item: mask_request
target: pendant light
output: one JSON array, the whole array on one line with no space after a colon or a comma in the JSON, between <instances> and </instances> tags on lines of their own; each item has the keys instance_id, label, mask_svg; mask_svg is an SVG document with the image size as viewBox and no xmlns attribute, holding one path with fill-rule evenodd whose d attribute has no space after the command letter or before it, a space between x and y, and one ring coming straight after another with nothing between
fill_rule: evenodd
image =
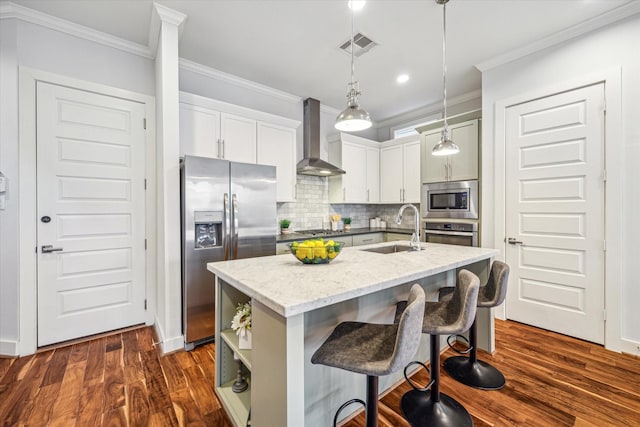
<instances>
[{"instance_id":1,"label":"pendant light","mask_svg":"<svg viewBox=\"0 0 640 427\"><path fill-rule=\"evenodd\" d=\"M459 153L459 148L449 137L449 131L447 121L446 89L446 5L449 0L435 0L438 5L443 5L443 87L444 121L443 131L442 132L440 141L432 148L432 155L437 156L443 156L455 154Z\"/></svg>"},{"instance_id":2,"label":"pendant light","mask_svg":"<svg viewBox=\"0 0 640 427\"><path fill-rule=\"evenodd\" d=\"M335 128L341 131L358 131L368 129L372 124L369 113L365 110L359 107L358 102L358 97L361 93L359 90L359 83L354 80L354 52L355 48L354 35L354 13L355 8L350 5L351 11L351 80L347 87L347 108L339 114L336 120Z\"/></svg>"}]
</instances>

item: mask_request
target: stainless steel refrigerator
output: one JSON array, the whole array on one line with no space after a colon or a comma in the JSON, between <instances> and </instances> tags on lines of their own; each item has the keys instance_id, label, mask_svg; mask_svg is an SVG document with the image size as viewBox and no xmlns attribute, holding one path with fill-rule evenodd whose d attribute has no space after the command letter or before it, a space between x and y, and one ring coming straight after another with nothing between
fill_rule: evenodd
<instances>
[{"instance_id":1,"label":"stainless steel refrigerator","mask_svg":"<svg viewBox=\"0 0 640 427\"><path fill-rule=\"evenodd\" d=\"M275 254L277 226L276 215L276 169L272 166L238 163L201 157L185 156L181 164L182 275L183 319L183 332L185 339L185 349L190 350L197 344L213 340L215 319L214 276L206 267L207 262L255 257Z\"/></svg>"}]
</instances>

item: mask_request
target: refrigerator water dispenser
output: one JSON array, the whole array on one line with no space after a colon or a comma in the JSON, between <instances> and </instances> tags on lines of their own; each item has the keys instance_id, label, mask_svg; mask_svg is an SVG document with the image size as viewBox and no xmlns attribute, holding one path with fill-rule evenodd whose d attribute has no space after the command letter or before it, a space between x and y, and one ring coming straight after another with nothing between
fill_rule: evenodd
<instances>
[{"instance_id":1,"label":"refrigerator water dispenser","mask_svg":"<svg viewBox=\"0 0 640 427\"><path fill-rule=\"evenodd\" d=\"M223 211L194 211L195 233L195 249L202 249L222 246L222 229Z\"/></svg>"}]
</instances>

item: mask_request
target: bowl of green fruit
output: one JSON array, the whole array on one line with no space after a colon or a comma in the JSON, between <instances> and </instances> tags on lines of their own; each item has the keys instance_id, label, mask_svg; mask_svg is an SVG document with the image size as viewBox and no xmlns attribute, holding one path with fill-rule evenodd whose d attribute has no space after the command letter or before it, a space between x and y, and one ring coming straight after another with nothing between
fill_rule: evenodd
<instances>
[{"instance_id":1,"label":"bowl of green fruit","mask_svg":"<svg viewBox=\"0 0 640 427\"><path fill-rule=\"evenodd\" d=\"M327 264L334 260L339 254L344 246L344 242L340 242L331 240L326 241L321 238L316 239L306 240L302 242L293 242L288 244L291 254L297 259L304 264Z\"/></svg>"}]
</instances>

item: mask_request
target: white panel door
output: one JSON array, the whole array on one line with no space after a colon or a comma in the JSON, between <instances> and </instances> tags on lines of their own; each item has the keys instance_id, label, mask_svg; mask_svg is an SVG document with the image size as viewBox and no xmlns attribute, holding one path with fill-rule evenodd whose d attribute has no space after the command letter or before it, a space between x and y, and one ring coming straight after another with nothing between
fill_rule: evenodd
<instances>
[{"instance_id":1,"label":"white panel door","mask_svg":"<svg viewBox=\"0 0 640 427\"><path fill-rule=\"evenodd\" d=\"M37 86L37 150L38 322L38 345L42 346L145 322L145 208L144 171L144 104L39 82ZM50 245L56 251L48 252L42 247Z\"/></svg>"},{"instance_id":2,"label":"white panel door","mask_svg":"<svg viewBox=\"0 0 640 427\"><path fill-rule=\"evenodd\" d=\"M220 137L220 113L217 111L184 103L180 103L180 107L179 114L180 156L188 155L215 158L220 158L221 154Z\"/></svg>"},{"instance_id":3,"label":"white panel door","mask_svg":"<svg viewBox=\"0 0 640 427\"><path fill-rule=\"evenodd\" d=\"M508 318L564 334L599 343L604 342L604 158L604 85L600 84L536 100L508 108L506 112L506 177L505 200L506 236L515 242L507 245L506 258L511 270L506 309Z\"/></svg>"},{"instance_id":4,"label":"white panel door","mask_svg":"<svg viewBox=\"0 0 640 427\"><path fill-rule=\"evenodd\" d=\"M257 133L256 129L257 125L256 120L246 118L226 113L221 113L221 124L222 158L229 161L249 163L255 164L257 160L257 145L256 147Z\"/></svg>"},{"instance_id":5,"label":"white panel door","mask_svg":"<svg viewBox=\"0 0 640 427\"><path fill-rule=\"evenodd\" d=\"M257 133L258 131L257 144L257 164L276 166L277 194L277 202L291 202L295 201L296 169L296 130L263 122L258 122Z\"/></svg>"}]
</instances>

